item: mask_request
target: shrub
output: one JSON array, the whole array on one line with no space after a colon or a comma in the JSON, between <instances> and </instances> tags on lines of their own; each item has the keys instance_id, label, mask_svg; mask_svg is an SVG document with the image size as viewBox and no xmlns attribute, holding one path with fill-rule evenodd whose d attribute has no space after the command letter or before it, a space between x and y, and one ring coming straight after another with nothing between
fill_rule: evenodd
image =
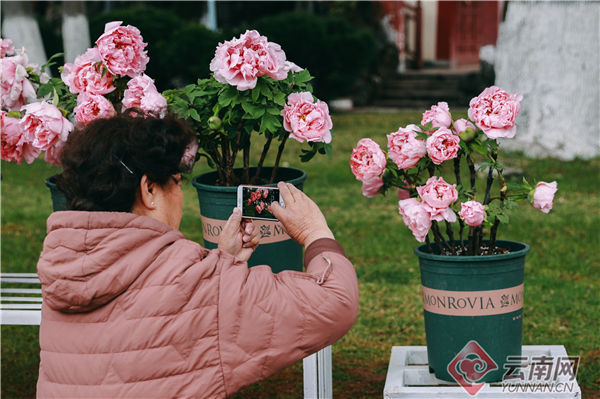
<instances>
[{"instance_id":1,"label":"shrub","mask_svg":"<svg viewBox=\"0 0 600 399\"><path fill-rule=\"evenodd\" d=\"M285 50L287 59L309 70L313 76L317 76L314 83L315 93L319 98L332 99L346 95L352 92L353 87L361 73L367 68L375 55L376 45L374 36L366 29L356 27L343 18L316 15L302 12L291 12L273 16L265 17L255 22L250 28L255 29L273 41L281 45Z\"/></svg>"},{"instance_id":2,"label":"shrub","mask_svg":"<svg viewBox=\"0 0 600 399\"><path fill-rule=\"evenodd\" d=\"M163 71L172 75L171 82L180 87L192 83L196 82L198 78L208 78L210 75L209 64L215 54L215 50L219 42L224 40L223 34L211 31L203 26L190 24L184 26L173 34L169 41L161 41L157 49L160 55L159 62Z\"/></svg>"}]
</instances>

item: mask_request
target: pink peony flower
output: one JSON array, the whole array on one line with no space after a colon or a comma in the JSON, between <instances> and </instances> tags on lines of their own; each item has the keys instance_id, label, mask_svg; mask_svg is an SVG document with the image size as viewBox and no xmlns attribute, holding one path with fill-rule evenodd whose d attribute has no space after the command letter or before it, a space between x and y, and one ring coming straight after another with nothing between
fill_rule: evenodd
<instances>
[{"instance_id":1,"label":"pink peony flower","mask_svg":"<svg viewBox=\"0 0 600 399\"><path fill-rule=\"evenodd\" d=\"M11 39L4 39L0 38L0 58L3 58L7 56L15 54L15 50Z\"/></svg>"},{"instance_id":2,"label":"pink peony flower","mask_svg":"<svg viewBox=\"0 0 600 399\"><path fill-rule=\"evenodd\" d=\"M54 145L47 149L45 155L45 161L54 165L58 166L62 166L60 160L60 156L64 147L66 142L59 139L54 144Z\"/></svg>"},{"instance_id":3,"label":"pink peony flower","mask_svg":"<svg viewBox=\"0 0 600 399\"><path fill-rule=\"evenodd\" d=\"M397 195L400 200L409 199L410 197L410 192L407 190L400 188L398 188Z\"/></svg>"},{"instance_id":4,"label":"pink peony flower","mask_svg":"<svg viewBox=\"0 0 600 399\"><path fill-rule=\"evenodd\" d=\"M493 86L485 89L478 97L473 98L470 102L470 107L468 111L468 116L489 138L494 139L503 137L510 138L514 137L516 132L515 119L520 110L520 102L523 96L519 94L510 94L498 87Z\"/></svg>"},{"instance_id":5,"label":"pink peony flower","mask_svg":"<svg viewBox=\"0 0 600 399\"><path fill-rule=\"evenodd\" d=\"M362 194L366 197L372 197L376 196L379 192L380 188L382 187L384 183L382 178L378 177L373 177L363 181L362 188Z\"/></svg>"},{"instance_id":6,"label":"pink peony flower","mask_svg":"<svg viewBox=\"0 0 600 399\"><path fill-rule=\"evenodd\" d=\"M389 154L390 159L401 169L406 170L415 166L426 153L426 148L424 140L417 139L417 131L421 132L421 129L412 123L404 128L399 128L398 131L387 135Z\"/></svg>"},{"instance_id":7,"label":"pink peony flower","mask_svg":"<svg viewBox=\"0 0 600 399\"><path fill-rule=\"evenodd\" d=\"M101 95L95 95L84 92L78 95L77 100L77 105L74 109L75 119L77 123L84 124L99 118L109 118L117 114L111 102Z\"/></svg>"},{"instance_id":8,"label":"pink peony flower","mask_svg":"<svg viewBox=\"0 0 600 399\"><path fill-rule=\"evenodd\" d=\"M287 103L281 112L283 119L283 126L286 131L291 132L290 137L295 139L300 142L321 142L330 143L332 138L330 131L333 125L329 114L329 110L327 104L318 100L314 104L312 94L308 92L293 93L288 96Z\"/></svg>"},{"instance_id":9,"label":"pink peony flower","mask_svg":"<svg viewBox=\"0 0 600 399\"><path fill-rule=\"evenodd\" d=\"M428 110L424 112L422 117L421 124L424 125L432 121L432 128L441 127L449 128L452 123L452 120L448 105L446 102L438 102L438 104L433 106Z\"/></svg>"},{"instance_id":10,"label":"pink peony flower","mask_svg":"<svg viewBox=\"0 0 600 399\"><path fill-rule=\"evenodd\" d=\"M1 159L8 162L15 162L20 164L22 162L23 154L23 136L19 126L19 119L8 117L6 111L0 111L0 123L1 145Z\"/></svg>"},{"instance_id":11,"label":"pink peony flower","mask_svg":"<svg viewBox=\"0 0 600 399\"><path fill-rule=\"evenodd\" d=\"M101 95L109 93L115 90L113 83L113 78L110 72L106 72L102 77L103 71L102 59L97 48L90 48L84 54L79 56L75 59L75 63L69 63L65 64L61 77L63 81L69 88L70 92L75 94L80 93L87 92L91 94L97 94Z\"/></svg>"},{"instance_id":12,"label":"pink peony flower","mask_svg":"<svg viewBox=\"0 0 600 399\"><path fill-rule=\"evenodd\" d=\"M443 177L438 177L433 176L429 178L424 186L420 186L416 188L419 195L423 200L426 206L432 220L440 221L445 220L449 222L456 222L456 214L448 207L458 199L458 192L455 187L456 185L451 185L444 181Z\"/></svg>"},{"instance_id":13,"label":"pink peony flower","mask_svg":"<svg viewBox=\"0 0 600 399\"><path fill-rule=\"evenodd\" d=\"M113 21L105 25L105 30L95 43L96 43L100 57L110 73L117 76L128 76L133 77L143 73L149 60L147 53L144 49L147 45L143 40L139 30L135 27L130 25L125 26L121 26L122 21Z\"/></svg>"},{"instance_id":14,"label":"pink peony flower","mask_svg":"<svg viewBox=\"0 0 600 399\"><path fill-rule=\"evenodd\" d=\"M61 111L53 105L43 102L37 102L26 105L21 109L27 112L24 117L20 120L19 125L23 132L25 141L31 142L33 146L43 151L47 150L55 144L59 140L66 141L69 134L73 128L73 124L62 116Z\"/></svg>"},{"instance_id":15,"label":"pink peony flower","mask_svg":"<svg viewBox=\"0 0 600 399\"><path fill-rule=\"evenodd\" d=\"M434 164L438 165L445 161L456 157L460 148L460 138L452 133L448 128L442 127L437 130L434 134L429 137L426 142L426 149L429 156L432 160Z\"/></svg>"},{"instance_id":16,"label":"pink peony flower","mask_svg":"<svg viewBox=\"0 0 600 399\"><path fill-rule=\"evenodd\" d=\"M27 79L28 75L26 68L28 63L28 56L24 53L15 56L0 58L0 106L8 110L18 110L27 103L28 99L36 99L36 94L35 89L29 80Z\"/></svg>"},{"instance_id":17,"label":"pink peony flower","mask_svg":"<svg viewBox=\"0 0 600 399\"><path fill-rule=\"evenodd\" d=\"M415 238L420 242L424 242L427 235L431 227L432 223L430 216L423 203L414 198L399 201L398 206L399 212L402 217L405 224L412 232Z\"/></svg>"},{"instance_id":18,"label":"pink peony flower","mask_svg":"<svg viewBox=\"0 0 600 399\"><path fill-rule=\"evenodd\" d=\"M553 202L554 196L557 190L557 183L558 182L554 181L550 183L544 182L540 182L536 185L535 190L533 196L533 207L545 213L549 213L553 206Z\"/></svg>"},{"instance_id":19,"label":"pink peony flower","mask_svg":"<svg viewBox=\"0 0 600 399\"><path fill-rule=\"evenodd\" d=\"M386 165L386 159L385 155L378 144L372 140L367 138L364 138L359 141L356 148L354 148L351 155L350 164L351 169L357 180L364 181L381 175L385 169Z\"/></svg>"},{"instance_id":20,"label":"pink peony flower","mask_svg":"<svg viewBox=\"0 0 600 399\"><path fill-rule=\"evenodd\" d=\"M210 70L214 73L214 77L217 81L235 86L241 91L255 88L258 77L266 75L276 80L282 80L286 78L289 70L296 71L299 67L292 63L287 63L285 53L278 44L269 42L265 36L261 36L256 30L248 30L239 37L219 44L214 57L210 64Z\"/></svg>"},{"instance_id":21,"label":"pink peony flower","mask_svg":"<svg viewBox=\"0 0 600 399\"><path fill-rule=\"evenodd\" d=\"M183 155L180 162L180 169L184 172L188 173L192 171L196 158L196 153L197 155L199 144L198 146L198 141L194 139L187 145Z\"/></svg>"},{"instance_id":22,"label":"pink peony flower","mask_svg":"<svg viewBox=\"0 0 600 399\"><path fill-rule=\"evenodd\" d=\"M143 111L157 113L160 117L164 117L167 111L167 101L157 90L153 80L145 74L133 78L128 82L122 102L124 108L134 107L142 109Z\"/></svg>"},{"instance_id":23,"label":"pink peony flower","mask_svg":"<svg viewBox=\"0 0 600 399\"><path fill-rule=\"evenodd\" d=\"M24 138L23 132L19 124L19 119L8 117L6 111L0 111L1 113L0 119L1 145L1 159L10 162L15 162L20 164L24 158L27 163L31 163L40 155L42 151L34 146Z\"/></svg>"},{"instance_id":24,"label":"pink peony flower","mask_svg":"<svg viewBox=\"0 0 600 399\"><path fill-rule=\"evenodd\" d=\"M485 218L485 211L484 206L480 203L476 201L471 200L463 203L461 203L461 209L458 215L464 220L467 225L475 227L476 226L480 226L483 222Z\"/></svg>"}]
</instances>

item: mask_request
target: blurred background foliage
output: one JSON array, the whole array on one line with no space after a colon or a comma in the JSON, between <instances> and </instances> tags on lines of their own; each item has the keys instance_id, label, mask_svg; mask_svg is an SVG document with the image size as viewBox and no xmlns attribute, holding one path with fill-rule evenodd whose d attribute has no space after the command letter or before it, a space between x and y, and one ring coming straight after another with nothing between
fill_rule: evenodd
<instances>
[{"instance_id":1,"label":"blurred background foliage","mask_svg":"<svg viewBox=\"0 0 600 399\"><path fill-rule=\"evenodd\" d=\"M351 96L356 105L367 104L377 92L379 83L397 69L397 49L386 40L379 22L379 3L354 1L340 2L266 2L216 1L218 31L210 31L201 22L207 8L206 2L163 1L149 2L86 2L86 13L89 20L90 37L93 42L101 35L107 22L119 20L139 28L146 42L150 59L146 73L154 79L159 90L183 86L210 75L209 65L218 43L233 38L248 29L256 29L270 40L280 44L286 53L287 59L308 70L316 77L314 84L316 97L325 100ZM62 51L61 22L61 2L38 2L35 6L47 56Z\"/></svg>"}]
</instances>

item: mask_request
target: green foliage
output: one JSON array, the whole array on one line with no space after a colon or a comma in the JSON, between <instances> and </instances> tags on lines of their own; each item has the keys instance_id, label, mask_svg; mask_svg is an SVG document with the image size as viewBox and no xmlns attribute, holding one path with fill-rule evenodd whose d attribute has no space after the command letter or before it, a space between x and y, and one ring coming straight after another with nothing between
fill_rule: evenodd
<instances>
[{"instance_id":1,"label":"green foliage","mask_svg":"<svg viewBox=\"0 0 600 399\"><path fill-rule=\"evenodd\" d=\"M258 77L255 88L240 92L236 87L218 82L214 78L198 80L196 84L191 84L182 89L167 90L163 94L166 98L172 112L189 123L196 131L202 156L210 160L216 167L220 177L218 182L223 185L240 184L239 177L233 173L234 163L237 153L249 148L253 136L262 135L268 138L257 166L261 167L272 140L278 140L281 144L279 150L280 154L290 133L283 128L281 112L290 93L312 91L309 81L313 79L307 69L297 73L290 72L285 80L277 81L267 76ZM325 154L331 157L331 144L319 143L308 143L310 150L303 150L299 158L304 162L308 162L316 153ZM242 177L242 182L249 183L246 178ZM245 164L244 168L248 168L250 164Z\"/></svg>"},{"instance_id":2,"label":"green foliage","mask_svg":"<svg viewBox=\"0 0 600 399\"><path fill-rule=\"evenodd\" d=\"M278 15L266 17L259 20L252 24L251 28L258 30L261 34L267 36L269 40L280 44L285 51L287 59L302 67L310 70L316 77L314 85L317 96L322 99L329 100L349 94L360 75L367 69L376 52L376 46L374 36L367 30L363 28L358 28L343 18L299 12L289 12Z\"/></svg>"}]
</instances>

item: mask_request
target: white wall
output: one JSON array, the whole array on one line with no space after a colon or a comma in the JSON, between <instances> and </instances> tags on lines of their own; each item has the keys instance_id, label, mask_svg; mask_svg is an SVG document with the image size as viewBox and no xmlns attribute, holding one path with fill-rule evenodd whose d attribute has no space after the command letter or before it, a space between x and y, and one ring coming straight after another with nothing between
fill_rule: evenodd
<instances>
[{"instance_id":1,"label":"white wall","mask_svg":"<svg viewBox=\"0 0 600 399\"><path fill-rule=\"evenodd\" d=\"M509 2L506 19L500 26L496 55L496 84L511 93L517 92L522 93L521 111L516 121L518 130L515 138L502 140L502 146L523 151L530 156L551 156L568 160L578 157L586 158L600 155L600 2Z\"/></svg>"}]
</instances>

